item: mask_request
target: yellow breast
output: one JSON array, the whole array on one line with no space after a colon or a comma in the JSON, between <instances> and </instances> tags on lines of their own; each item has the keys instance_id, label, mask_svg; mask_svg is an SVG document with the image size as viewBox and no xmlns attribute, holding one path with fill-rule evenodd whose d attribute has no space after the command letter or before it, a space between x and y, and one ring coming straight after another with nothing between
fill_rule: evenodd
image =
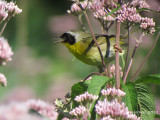
<instances>
[{"instance_id":1,"label":"yellow breast","mask_svg":"<svg viewBox=\"0 0 160 120\"><path fill-rule=\"evenodd\" d=\"M82 40L78 42L73 45L71 45L67 43L65 43L65 45L69 50L69 51L73 53L75 57L87 64L92 65L99 66L103 63L101 63L101 58L97 47L93 40L93 38L89 38L91 39L83 40ZM104 37L98 37L98 39L97 40L103 56L104 58L107 56L105 56L107 52L112 52L111 45L109 47L109 51L107 51L107 45L106 38ZM106 61L108 60L106 59L105 59Z\"/></svg>"}]
</instances>

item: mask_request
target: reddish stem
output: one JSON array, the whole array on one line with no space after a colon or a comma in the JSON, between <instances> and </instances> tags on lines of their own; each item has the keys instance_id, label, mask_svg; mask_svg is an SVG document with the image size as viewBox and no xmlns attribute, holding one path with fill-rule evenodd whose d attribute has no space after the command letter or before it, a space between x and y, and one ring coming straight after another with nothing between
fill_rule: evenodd
<instances>
[{"instance_id":1,"label":"reddish stem","mask_svg":"<svg viewBox=\"0 0 160 120\"><path fill-rule=\"evenodd\" d=\"M115 72L116 84L116 88L119 89L120 87L120 77L119 72L120 74L119 69L119 51L116 50L115 53ZM120 22L117 21L116 28L116 46L119 46L119 42L120 32Z\"/></svg>"},{"instance_id":2,"label":"reddish stem","mask_svg":"<svg viewBox=\"0 0 160 120\"><path fill-rule=\"evenodd\" d=\"M95 43L96 43L96 45L100 54L101 59L102 61L102 65L106 76L108 76L108 74L107 70L105 66L105 62L100 48L94 34L92 28L89 18L85 10L84 13L84 14L86 18L87 22L89 26L89 28Z\"/></svg>"},{"instance_id":3,"label":"reddish stem","mask_svg":"<svg viewBox=\"0 0 160 120\"><path fill-rule=\"evenodd\" d=\"M159 32L150 50L147 55L144 59L139 67L131 79L132 82L136 76L139 72L143 65L146 61L152 52L155 46L160 35L160 32Z\"/></svg>"}]
</instances>

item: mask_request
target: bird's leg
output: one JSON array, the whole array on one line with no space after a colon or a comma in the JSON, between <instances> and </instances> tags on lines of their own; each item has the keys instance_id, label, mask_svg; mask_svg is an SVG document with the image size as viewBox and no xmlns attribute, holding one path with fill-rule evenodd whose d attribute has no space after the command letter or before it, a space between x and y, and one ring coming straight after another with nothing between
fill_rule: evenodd
<instances>
[{"instance_id":1,"label":"bird's leg","mask_svg":"<svg viewBox=\"0 0 160 120\"><path fill-rule=\"evenodd\" d=\"M121 53L123 52L121 48L122 47L120 47L115 44L113 46L116 52L117 51Z\"/></svg>"},{"instance_id":2,"label":"bird's leg","mask_svg":"<svg viewBox=\"0 0 160 120\"><path fill-rule=\"evenodd\" d=\"M111 67L109 63L108 62L107 68L108 74L108 78L111 78L110 67Z\"/></svg>"}]
</instances>

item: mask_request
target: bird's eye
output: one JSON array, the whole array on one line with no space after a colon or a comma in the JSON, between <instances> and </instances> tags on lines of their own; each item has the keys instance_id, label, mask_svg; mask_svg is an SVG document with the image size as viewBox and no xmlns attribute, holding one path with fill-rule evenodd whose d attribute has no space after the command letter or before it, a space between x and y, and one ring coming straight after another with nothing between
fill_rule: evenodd
<instances>
[{"instance_id":1,"label":"bird's eye","mask_svg":"<svg viewBox=\"0 0 160 120\"><path fill-rule=\"evenodd\" d=\"M59 38L63 38L65 43L66 42L67 42L72 45L75 44L76 41L74 36L68 33L65 33Z\"/></svg>"}]
</instances>

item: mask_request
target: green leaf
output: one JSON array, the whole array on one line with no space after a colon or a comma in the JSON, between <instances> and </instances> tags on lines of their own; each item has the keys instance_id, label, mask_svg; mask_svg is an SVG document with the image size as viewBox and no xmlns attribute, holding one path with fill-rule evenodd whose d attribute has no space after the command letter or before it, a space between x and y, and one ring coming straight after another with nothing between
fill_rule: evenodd
<instances>
[{"instance_id":1,"label":"green leaf","mask_svg":"<svg viewBox=\"0 0 160 120\"><path fill-rule=\"evenodd\" d=\"M58 120L62 120L65 116L62 114L58 114L57 119Z\"/></svg>"},{"instance_id":2,"label":"green leaf","mask_svg":"<svg viewBox=\"0 0 160 120\"><path fill-rule=\"evenodd\" d=\"M155 118L156 118L160 119L160 115L159 114L155 114Z\"/></svg>"},{"instance_id":3,"label":"green leaf","mask_svg":"<svg viewBox=\"0 0 160 120\"><path fill-rule=\"evenodd\" d=\"M88 90L87 88L88 93L95 95L99 95L100 97L99 93L100 94L102 87L103 89L110 80L108 77L104 76L94 76L91 80L90 84L88 86ZM92 120L95 120L96 118L96 114L94 110L94 109L96 102L96 100L92 105L90 112L91 112L91 116Z\"/></svg>"},{"instance_id":4,"label":"green leaf","mask_svg":"<svg viewBox=\"0 0 160 120\"><path fill-rule=\"evenodd\" d=\"M136 84L135 86L137 90L137 96L138 96L137 98L139 106L139 111L136 112L139 112L142 120L154 120L155 112L154 114L155 110L155 105L153 96L151 92L150 91L149 87L145 84L141 84L143 83L139 84Z\"/></svg>"},{"instance_id":5,"label":"green leaf","mask_svg":"<svg viewBox=\"0 0 160 120\"><path fill-rule=\"evenodd\" d=\"M89 84L91 80L87 80L83 82L79 82L73 85L71 89L71 99L73 102L72 108L73 107L74 108L78 106L79 104L78 103L74 101L75 97L86 92L88 88L88 84Z\"/></svg>"},{"instance_id":6,"label":"green leaf","mask_svg":"<svg viewBox=\"0 0 160 120\"><path fill-rule=\"evenodd\" d=\"M115 8L110 12L105 15L107 16L113 14L113 13L118 11L119 9L120 8Z\"/></svg>"},{"instance_id":7,"label":"green leaf","mask_svg":"<svg viewBox=\"0 0 160 120\"><path fill-rule=\"evenodd\" d=\"M104 87L107 83L108 80L109 82L109 78L108 78L104 76L99 76L95 75L97 76L93 76L91 80L87 80L83 82L79 82L73 85L71 89L71 97L73 101L74 99L77 95L78 95L82 94L87 91L91 94L98 95L100 92L103 85Z\"/></svg>"},{"instance_id":8,"label":"green leaf","mask_svg":"<svg viewBox=\"0 0 160 120\"><path fill-rule=\"evenodd\" d=\"M106 16L110 15L116 12L121 8L120 4L119 4L115 2L115 3L118 7L113 9L112 11L106 14Z\"/></svg>"},{"instance_id":9,"label":"green leaf","mask_svg":"<svg viewBox=\"0 0 160 120\"><path fill-rule=\"evenodd\" d=\"M99 94L101 91L102 87L103 87L108 83L110 79L108 77L104 76L96 76L98 75L94 76L93 77L91 80L90 84L88 85L88 89L87 90L90 94L99 95Z\"/></svg>"},{"instance_id":10,"label":"green leaf","mask_svg":"<svg viewBox=\"0 0 160 120\"><path fill-rule=\"evenodd\" d=\"M146 10L155 12L160 13L160 12L152 9L146 8L140 8L142 9L137 9L137 12L144 11Z\"/></svg>"},{"instance_id":11,"label":"green leaf","mask_svg":"<svg viewBox=\"0 0 160 120\"><path fill-rule=\"evenodd\" d=\"M160 84L160 74L156 74L158 75L151 75L143 77L135 81L135 83L149 83L156 84Z\"/></svg>"},{"instance_id":12,"label":"green leaf","mask_svg":"<svg viewBox=\"0 0 160 120\"><path fill-rule=\"evenodd\" d=\"M127 82L124 86L124 84L122 85L123 89L126 94L125 97L125 101L126 105L130 111L137 111L138 109L137 93L137 91L135 87L135 84L131 82Z\"/></svg>"},{"instance_id":13,"label":"green leaf","mask_svg":"<svg viewBox=\"0 0 160 120\"><path fill-rule=\"evenodd\" d=\"M78 95L82 94L87 91L88 85L89 84L91 80L88 80L84 82L79 82L73 85L71 89L71 98L73 99Z\"/></svg>"}]
</instances>

